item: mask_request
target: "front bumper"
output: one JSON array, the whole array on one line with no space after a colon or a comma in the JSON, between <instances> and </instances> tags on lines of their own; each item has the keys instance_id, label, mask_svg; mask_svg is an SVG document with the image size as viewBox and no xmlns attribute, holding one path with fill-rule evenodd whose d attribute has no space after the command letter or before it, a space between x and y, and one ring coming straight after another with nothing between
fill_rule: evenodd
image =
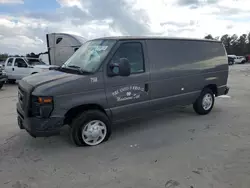
<instances>
[{"instance_id":1,"label":"front bumper","mask_svg":"<svg viewBox=\"0 0 250 188\"><path fill-rule=\"evenodd\" d=\"M63 125L64 118L60 117L41 118L35 117L27 117L21 107L19 103L18 102L16 106L17 108L17 117L18 125L20 129L24 129L33 137L47 137L57 135L60 133L60 129Z\"/></svg>"}]
</instances>

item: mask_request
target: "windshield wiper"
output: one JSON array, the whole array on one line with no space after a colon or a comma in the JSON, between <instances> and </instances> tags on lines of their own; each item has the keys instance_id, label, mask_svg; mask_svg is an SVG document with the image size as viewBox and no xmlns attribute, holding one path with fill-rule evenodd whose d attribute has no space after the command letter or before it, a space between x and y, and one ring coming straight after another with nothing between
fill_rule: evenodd
<instances>
[{"instance_id":1,"label":"windshield wiper","mask_svg":"<svg viewBox=\"0 0 250 188\"><path fill-rule=\"evenodd\" d=\"M66 66L70 68L77 69L81 74L88 73L86 74L91 74L92 72L84 70L80 67L75 65L68 65L70 66Z\"/></svg>"}]
</instances>

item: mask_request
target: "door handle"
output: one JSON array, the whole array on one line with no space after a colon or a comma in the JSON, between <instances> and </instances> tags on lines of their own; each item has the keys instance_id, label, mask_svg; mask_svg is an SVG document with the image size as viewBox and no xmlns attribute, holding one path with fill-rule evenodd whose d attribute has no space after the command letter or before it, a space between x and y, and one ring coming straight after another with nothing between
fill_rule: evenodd
<instances>
[{"instance_id":1,"label":"door handle","mask_svg":"<svg viewBox=\"0 0 250 188\"><path fill-rule=\"evenodd\" d=\"M147 82L145 85L145 90L144 88L145 92L148 92L149 88Z\"/></svg>"},{"instance_id":2,"label":"door handle","mask_svg":"<svg viewBox=\"0 0 250 188\"><path fill-rule=\"evenodd\" d=\"M12 71L14 71L14 68L12 68Z\"/></svg>"}]
</instances>

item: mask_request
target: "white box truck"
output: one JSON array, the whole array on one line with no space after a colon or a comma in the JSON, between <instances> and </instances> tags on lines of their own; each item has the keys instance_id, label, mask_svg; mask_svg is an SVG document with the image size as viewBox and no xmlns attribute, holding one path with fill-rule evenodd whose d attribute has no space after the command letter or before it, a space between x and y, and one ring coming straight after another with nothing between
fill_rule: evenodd
<instances>
[{"instance_id":1,"label":"white box truck","mask_svg":"<svg viewBox=\"0 0 250 188\"><path fill-rule=\"evenodd\" d=\"M74 53L86 40L86 39L80 36L75 35L71 34L61 33L48 33L50 34L46 34L47 43L48 53L47 51L48 57L48 61L50 65L53 65L60 66L70 58Z\"/></svg>"}]
</instances>

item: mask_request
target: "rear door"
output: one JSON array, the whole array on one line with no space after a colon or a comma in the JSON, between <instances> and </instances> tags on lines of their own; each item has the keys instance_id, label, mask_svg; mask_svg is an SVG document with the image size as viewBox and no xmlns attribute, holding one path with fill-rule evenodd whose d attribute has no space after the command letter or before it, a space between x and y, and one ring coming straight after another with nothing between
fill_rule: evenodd
<instances>
[{"instance_id":1,"label":"rear door","mask_svg":"<svg viewBox=\"0 0 250 188\"><path fill-rule=\"evenodd\" d=\"M148 107L150 98L149 81L149 67L148 62L144 55L145 44L144 41L136 40L131 41L122 41L117 44L114 51L113 55L107 65L105 74L106 94L109 107L111 109L114 121L119 120L127 119L132 117L139 116L143 115L149 109ZM112 63L119 63L119 58L126 58L129 60L131 67L131 75L127 77L123 77L119 76L109 77L107 73L109 71L111 71L109 65Z\"/></svg>"}]
</instances>

